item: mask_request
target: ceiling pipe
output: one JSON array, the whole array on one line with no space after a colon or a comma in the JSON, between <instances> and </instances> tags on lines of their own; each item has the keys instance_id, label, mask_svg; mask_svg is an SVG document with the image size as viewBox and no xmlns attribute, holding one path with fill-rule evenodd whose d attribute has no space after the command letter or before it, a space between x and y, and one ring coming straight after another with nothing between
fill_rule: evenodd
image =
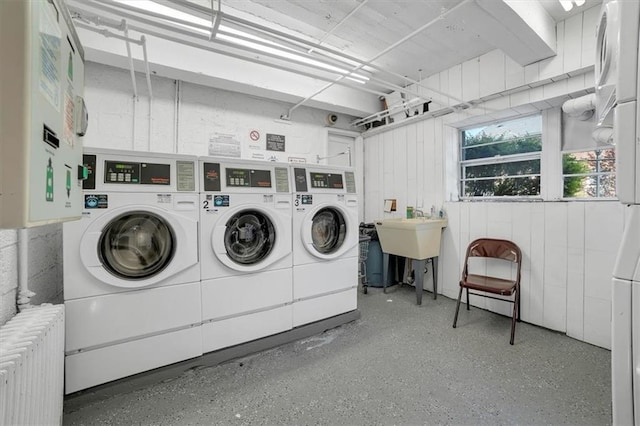
<instances>
[{"instance_id":1,"label":"ceiling pipe","mask_svg":"<svg viewBox=\"0 0 640 426\"><path fill-rule=\"evenodd\" d=\"M134 14L123 12L117 9L121 5L110 0L102 0L97 2L92 2L94 7L98 9L115 15L122 16L129 20L128 24L130 28L172 41L177 40L164 33L160 33L146 28L137 28L131 21L138 21L144 25L161 29L197 39L203 41L210 42L209 36L205 36L205 32L209 34L210 27L193 23L172 17L166 17L163 15L152 12L148 12L149 15L153 17L202 30L202 34L194 33L185 29L178 28L158 22L152 21L135 13L139 13L148 14L131 6L126 6L122 8L134 12ZM229 47L238 50L269 57L279 60L293 62L305 67L317 69L323 72L341 75L339 71L331 70L315 65L298 60L284 58L275 54L225 41L216 38L215 43L219 45ZM267 42L248 38L235 34L227 33L223 31L219 31L219 33L228 35L237 39L246 41L268 47L274 47ZM233 57L231 53L225 50L211 49L202 45L192 44L192 46L206 49L214 52ZM337 67L346 67L351 66L337 61L333 64L326 64ZM252 60L250 58L238 55L236 57L247 60ZM271 62L261 61L262 64L270 66ZM176 42L187 44L187 41L181 39ZM117 8L115 10L109 5L113 5ZM305 52L297 52L302 56ZM73 9L78 13L82 13L77 10ZM220 15L224 15L221 11ZM359 86L351 86L357 88Z\"/></svg>"},{"instance_id":2,"label":"ceiling pipe","mask_svg":"<svg viewBox=\"0 0 640 426\"><path fill-rule=\"evenodd\" d=\"M102 29L92 26L81 21L76 20L74 23L75 26L100 34L107 38L113 38L125 41L129 41L130 43L141 44L143 43L139 40L128 38L123 36L112 32L106 29Z\"/></svg>"},{"instance_id":3,"label":"ceiling pipe","mask_svg":"<svg viewBox=\"0 0 640 426\"><path fill-rule=\"evenodd\" d=\"M152 134L153 112L153 95L151 83L149 63L148 59L146 43L146 39L143 34L141 37L143 52L143 56L145 65L145 69L146 79L148 91L148 106L149 110L148 119L148 151L151 151L152 145Z\"/></svg>"},{"instance_id":4,"label":"ceiling pipe","mask_svg":"<svg viewBox=\"0 0 640 426\"><path fill-rule=\"evenodd\" d=\"M134 100L137 99L137 86L135 78L135 73L130 43L130 39L128 35L128 27L126 22L124 19L121 21L124 29L124 34L126 46L127 53L130 69L130 74L131 76L134 95Z\"/></svg>"},{"instance_id":5,"label":"ceiling pipe","mask_svg":"<svg viewBox=\"0 0 640 426\"><path fill-rule=\"evenodd\" d=\"M278 40L300 47L310 46L326 60L331 61L327 65L339 67L347 67L362 63L362 61L349 55L334 51L318 44L309 42L296 37L219 11L217 17L220 21L225 20L242 26L252 31L256 31L272 36ZM205 40L205 38L192 32L148 20L136 14L148 15L161 20L172 22L180 25L187 26L207 32L211 31L210 27L138 8L109 0L93 0L94 6L100 9L116 14L121 13L118 8L128 10L135 14L126 16L129 20L136 19L148 25L155 26L199 39ZM211 17L211 10L192 4L186 4L180 0L158 0L158 3L177 8L185 13L194 12L203 16ZM444 93L424 85L420 82L381 68L369 63L366 67L399 78L403 78L408 82L431 91L450 98L457 102L464 102ZM377 83L385 89L394 91L401 90L415 96L421 96L411 90L372 76L370 79L371 83ZM239 50L244 50L279 59L283 59L275 55L265 54L264 52L217 39L216 43ZM268 43L242 37L236 34L228 34L235 38L267 46ZM327 71L326 69L297 61L301 65ZM329 54L343 59L344 62L328 56ZM166 35L155 33L158 37L168 39ZM218 53L230 55L228 52L212 50ZM270 62L260 62L265 65L270 65ZM444 13L441 17L450 12L454 8ZM350 86L350 87L363 90L357 86ZM304 55L304 51L298 51L299 54ZM335 74L342 75L338 72L331 72Z\"/></svg>"},{"instance_id":6,"label":"ceiling pipe","mask_svg":"<svg viewBox=\"0 0 640 426\"><path fill-rule=\"evenodd\" d=\"M295 41L296 44L313 46L312 51L316 52L325 58L328 56L321 51L325 51L332 55L342 58L346 61L352 62L351 67L354 64L363 64L362 60L338 51L334 51L318 44L307 42L297 37L286 34L276 30L235 17L231 15L225 14L225 19L246 26L247 28L256 29L274 36L281 40L288 42ZM443 92L425 85L421 81L417 81L408 77L369 63L364 65L363 69L368 72L369 69L390 75L433 92L450 98L456 102L463 103L463 101ZM385 87L396 90L400 89L407 91L406 87L399 86L382 79L371 76L369 81L378 81ZM444 17L454 9L461 5L461 3L438 17L434 22ZM173 4L177 3L181 0L163 0ZM416 92L407 92L418 96ZM195 4L192 9L196 8ZM471 1L469 0L464 3Z\"/></svg>"},{"instance_id":7,"label":"ceiling pipe","mask_svg":"<svg viewBox=\"0 0 640 426\"><path fill-rule=\"evenodd\" d=\"M208 40L214 42L211 38L212 28L207 25L203 25L164 14L141 9L137 7L111 0L88 0L94 7L118 15L123 15L130 20L139 20L149 25L156 26L200 39L206 39L201 36L205 33L209 34ZM219 26L223 19L241 26L251 31L258 30L262 36L267 35L271 36L277 40L296 46L301 50L290 48L293 52L302 55L308 54L309 45L316 50L328 51L333 56L347 57L346 55L331 51L324 47L266 27L226 14L219 9L215 16ZM213 11L194 5L190 7L177 0L164 0L157 2L168 7L181 6L178 10L194 11L213 20L212 15ZM273 45L265 41L249 38L219 30L219 27L214 33L226 34L234 38L262 45L266 47L273 47ZM172 22L185 27L189 27L202 31L203 34L195 34L187 30L165 25L155 21L150 21L141 15L149 16L162 21ZM325 54L323 58L330 61L330 65L338 67L349 67L353 65L330 57ZM226 44L238 49L246 49L245 46L227 43ZM361 62L354 58L349 58L350 62L357 63ZM128 16L117 9L123 9L129 11ZM215 39L216 43L225 43L218 39ZM320 59L308 58L316 60Z\"/></svg>"},{"instance_id":8,"label":"ceiling pipe","mask_svg":"<svg viewBox=\"0 0 640 426\"><path fill-rule=\"evenodd\" d=\"M333 51L321 45L309 42L288 34L223 13L219 2L216 17L218 24L224 19L253 31L259 31L284 42L298 47L311 46L311 50L328 60L338 67L348 67L354 63L359 64L354 70L367 68L399 78L403 78L410 83L449 98L456 102L464 103L463 101L443 92L425 85L420 81L416 81L376 66L370 63L390 50L418 33L470 0L466 1L443 13L437 18L399 42L386 49L367 63L363 63L358 59L337 51ZM89 1L94 7L116 15L123 15L122 9L134 12L125 16L130 20L137 20L147 25L204 41L210 41L211 27L144 10L110 0ZM366 88L361 84L356 85L346 84L342 80L353 72L341 73L298 61L301 66L339 75L344 78L332 79L315 74L302 72L297 69L280 65L267 61L245 56L225 50L208 47L155 31L137 28L129 22L130 27L142 32L172 41L189 45L239 59L245 60L310 77L332 82L327 88L337 84L358 90L383 96L387 93ZM208 17L212 16L213 10L192 4L186 4L178 0L157 0L157 2L191 14L195 13ZM378 85L385 90L400 91L416 96L422 96L412 90L373 76L372 75L367 83ZM257 50L222 41L217 38L216 43L239 51L245 51L258 54L282 61L285 59L274 55L269 55ZM202 30L210 35L206 38L193 32L147 19L143 16L150 16L166 22L170 22ZM233 33L233 37L241 39L243 38ZM261 42L251 39L254 44ZM303 51L298 52L304 56ZM431 96L424 99L430 100Z\"/></svg>"},{"instance_id":9,"label":"ceiling pipe","mask_svg":"<svg viewBox=\"0 0 640 426\"><path fill-rule=\"evenodd\" d=\"M253 31L257 31L271 36L280 41L308 49L326 59L335 61L336 66L354 66L362 63L361 59L343 53L339 51L335 51L323 46L277 30L224 13L223 16L226 21L231 22ZM363 67L365 72L370 72L369 69L393 76L405 80L410 83L415 84L439 94L450 97L457 102L464 102L444 93L423 85L418 81L388 70L386 70L373 64L368 64ZM171 4L183 11L190 11L203 16L207 16L208 11L197 5L190 3L186 5L179 0L156 0L163 4ZM377 79L372 76L369 81L376 80L382 83L387 88L394 89L401 86L387 87L391 83L381 79ZM342 58L342 62L334 58Z\"/></svg>"},{"instance_id":10,"label":"ceiling pipe","mask_svg":"<svg viewBox=\"0 0 640 426\"><path fill-rule=\"evenodd\" d=\"M211 30L210 39L211 40L215 39L221 22L221 6L222 0L217 0L217 6L218 4L217 12L214 8L214 3L216 3L216 0L211 0L211 22L212 26Z\"/></svg>"},{"instance_id":11,"label":"ceiling pipe","mask_svg":"<svg viewBox=\"0 0 640 426\"><path fill-rule=\"evenodd\" d=\"M22 228L18 230L18 257L17 261L18 265L18 288L17 303L18 311L21 312L25 309L33 307L30 302L32 297L33 297L37 294L28 288L29 256L29 249L28 245L29 239L29 233L26 228Z\"/></svg>"},{"instance_id":12,"label":"ceiling pipe","mask_svg":"<svg viewBox=\"0 0 640 426\"><path fill-rule=\"evenodd\" d=\"M318 42L318 44L321 44L341 26L370 0L364 0L341 20L329 31L325 33L325 34ZM312 47L312 48L308 50L308 53L311 53L316 49Z\"/></svg>"},{"instance_id":13,"label":"ceiling pipe","mask_svg":"<svg viewBox=\"0 0 640 426\"><path fill-rule=\"evenodd\" d=\"M372 62L402 44L414 37L435 23L443 19L449 14L457 9L473 0L464 0L463 2L442 13L437 17L386 48L365 62L353 68L350 73L352 73L371 63ZM296 104L289 109L285 117L280 116L283 119L290 119L291 113L297 108L305 103L309 100L333 86L338 81L344 78L344 76L340 76L333 82L331 82Z\"/></svg>"},{"instance_id":14,"label":"ceiling pipe","mask_svg":"<svg viewBox=\"0 0 640 426\"><path fill-rule=\"evenodd\" d=\"M331 82L331 78L325 77L307 72L291 67L276 64L260 59L255 56L244 56L239 54L216 48L209 44L201 44L181 38L165 34L148 28L144 28L137 26L129 21L129 28L141 32L163 39L235 58L267 66L285 71L292 72L308 77ZM99 24L119 29L121 25L111 23L107 20L89 17L81 11L71 6L75 13L80 15L73 18L77 23L79 19L99 22ZM361 84L357 83L341 82L340 85L381 96L387 93L377 90L370 89ZM197 36L192 33L174 28L167 28L175 33L184 35L196 39L204 41L209 41L203 36ZM162 28L163 25L148 21L143 18L126 14L119 13L130 19L136 19L149 26ZM337 74L335 72L307 64L300 63L303 67L317 69L327 73ZM250 50L245 48L244 50L254 53L259 53L263 56L268 56L277 59L282 62L286 62L283 58L267 55L255 49ZM98 32L104 31L87 25L82 27ZM217 43L225 46L229 45L236 47L229 43ZM113 13L118 11L104 10ZM99 9L103 9L100 5L96 5Z\"/></svg>"}]
</instances>

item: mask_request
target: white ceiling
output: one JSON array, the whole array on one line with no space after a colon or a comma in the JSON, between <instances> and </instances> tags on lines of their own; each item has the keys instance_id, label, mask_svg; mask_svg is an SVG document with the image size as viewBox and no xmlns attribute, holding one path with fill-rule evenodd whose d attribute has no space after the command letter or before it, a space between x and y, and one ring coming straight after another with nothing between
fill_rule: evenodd
<instances>
[{"instance_id":1,"label":"white ceiling","mask_svg":"<svg viewBox=\"0 0 640 426\"><path fill-rule=\"evenodd\" d=\"M358 84L343 77L348 72L338 73L315 69L306 65L272 57L260 49L241 50L217 37L195 32L184 35L185 26L164 20L138 9L144 0L66 0L80 25L120 30L121 19L126 18L130 28L140 33L225 55L250 63L270 66L280 71L293 72L328 85L335 84L362 92L376 98L495 49L501 49L521 66L553 55L555 48L555 23L598 4L602 0L587 0L584 6L565 12L557 0L267 0L153 0L157 3L199 18L211 27L218 15L222 18L219 34L224 34L223 27L243 30L268 42L276 42L304 57L328 60L343 70L363 72L372 79L365 84ZM293 96L301 99L318 97L314 91L318 85L309 84L309 89ZM545 39L544 31L536 31L536 22L545 21L547 33L554 33ZM102 46L90 46L89 52L98 52ZM515 14L513 10L524 7L525 13ZM112 55L103 62L112 61Z\"/></svg>"},{"instance_id":2,"label":"white ceiling","mask_svg":"<svg viewBox=\"0 0 640 426\"><path fill-rule=\"evenodd\" d=\"M481 26L473 22L485 18L474 13L473 2L464 5L462 0L321 0L317 1L301 0L221 0L222 11L291 33L365 61L374 57L391 45L429 22L434 21L432 25L374 61L377 67L414 80L436 73L469 59L485 53L495 48L477 29ZM585 4L566 13L557 0L509 0L515 2L539 2L554 21L558 22L597 4L602 0L587 0ZM188 0L189 2L210 8L211 0ZM440 15L455 7L461 6L458 10L440 19ZM397 79L390 79L400 84Z\"/></svg>"}]
</instances>

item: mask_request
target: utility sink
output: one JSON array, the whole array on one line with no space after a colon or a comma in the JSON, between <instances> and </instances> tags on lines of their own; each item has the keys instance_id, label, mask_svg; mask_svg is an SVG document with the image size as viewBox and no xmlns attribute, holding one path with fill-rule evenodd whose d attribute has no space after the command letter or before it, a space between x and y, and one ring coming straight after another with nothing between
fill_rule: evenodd
<instances>
[{"instance_id":1,"label":"utility sink","mask_svg":"<svg viewBox=\"0 0 640 426\"><path fill-rule=\"evenodd\" d=\"M439 256L442 228L447 226L447 219L432 219L419 217L417 218L402 218L386 219L376 222L376 228L381 246L383 252L390 254L418 260L431 258Z\"/></svg>"}]
</instances>

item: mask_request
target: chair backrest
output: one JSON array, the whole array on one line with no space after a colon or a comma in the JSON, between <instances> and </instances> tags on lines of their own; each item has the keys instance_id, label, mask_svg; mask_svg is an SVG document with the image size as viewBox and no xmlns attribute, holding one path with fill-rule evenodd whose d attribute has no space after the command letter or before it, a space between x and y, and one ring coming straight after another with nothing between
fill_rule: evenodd
<instances>
[{"instance_id":1,"label":"chair backrest","mask_svg":"<svg viewBox=\"0 0 640 426\"><path fill-rule=\"evenodd\" d=\"M517 276L519 281L522 261L521 249L514 243L508 240L487 238L480 238L471 242L467 249L463 273L466 275L468 270L469 258L473 257L492 258L506 260L517 264Z\"/></svg>"}]
</instances>

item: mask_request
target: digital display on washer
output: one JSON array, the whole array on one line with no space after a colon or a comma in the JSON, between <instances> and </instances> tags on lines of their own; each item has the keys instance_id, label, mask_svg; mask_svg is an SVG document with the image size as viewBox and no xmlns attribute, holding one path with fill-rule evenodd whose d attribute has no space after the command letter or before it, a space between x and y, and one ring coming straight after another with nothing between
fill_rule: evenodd
<instances>
[{"instance_id":1,"label":"digital display on washer","mask_svg":"<svg viewBox=\"0 0 640 426\"><path fill-rule=\"evenodd\" d=\"M272 188L271 174L270 170L248 169L230 168L226 168L226 183L227 187L242 187L265 188Z\"/></svg>"},{"instance_id":2,"label":"digital display on washer","mask_svg":"<svg viewBox=\"0 0 640 426\"><path fill-rule=\"evenodd\" d=\"M125 162L109 161L105 161L104 178L104 183L135 184L170 185L171 180L170 177L170 164L141 163Z\"/></svg>"},{"instance_id":3,"label":"digital display on washer","mask_svg":"<svg viewBox=\"0 0 640 426\"><path fill-rule=\"evenodd\" d=\"M343 189L344 187L342 174L333 173L326 173L310 172L311 184L311 188L336 189Z\"/></svg>"},{"instance_id":4,"label":"digital display on washer","mask_svg":"<svg viewBox=\"0 0 640 426\"><path fill-rule=\"evenodd\" d=\"M138 184L140 181L140 164L138 163L121 162L109 161L105 161L104 174L104 182L107 183L134 184Z\"/></svg>"}]
</instances>

